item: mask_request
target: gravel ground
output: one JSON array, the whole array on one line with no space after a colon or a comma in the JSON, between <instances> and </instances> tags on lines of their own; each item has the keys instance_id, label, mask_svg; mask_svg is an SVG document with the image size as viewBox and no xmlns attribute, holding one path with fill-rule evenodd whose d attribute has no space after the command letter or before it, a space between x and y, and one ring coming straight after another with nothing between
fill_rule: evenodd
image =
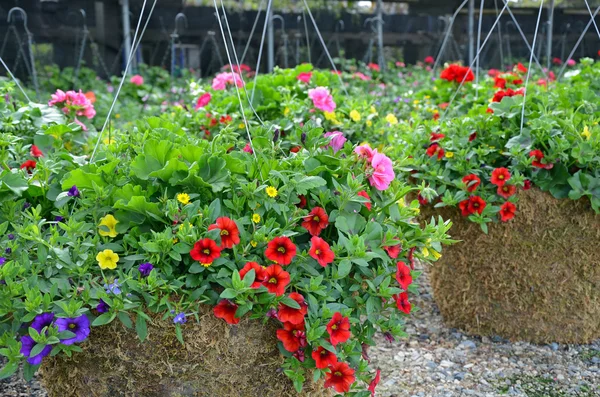
<instances>
[{"instance_id":1,"label":"gravel ground","mask_svg":"<svg viewBox=\"0 0 600 397\"><path fill-rule=\"evenodd\" d=\"M372 347L369 353L372 360L372 366L382 370L381 381L377 389L377 395L383 397L460 397L465 396L486 397L507 396L534 397L600 397L600 340L590 345L534 345L522 342L512 343L499 337L490 338L465 335L457 330L446 327L432 298L427 276L423 274L420 279L420 293L412 303L420 309L409 317L406 326L409 338L390 343L379 337L378 347ZM45 397L46 393L36 380L26 383L19 376L0 382L0 397Z\"/></svg>"}]
</instances>

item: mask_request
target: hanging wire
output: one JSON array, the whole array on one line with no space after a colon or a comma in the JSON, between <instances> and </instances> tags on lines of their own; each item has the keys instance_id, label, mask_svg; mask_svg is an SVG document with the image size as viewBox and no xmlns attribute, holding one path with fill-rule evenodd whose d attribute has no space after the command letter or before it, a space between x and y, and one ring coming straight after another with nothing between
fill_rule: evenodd
<instances>
[{"instance_id":1,"label":"hanging wire","mask_svg":"<svg viewBox=\"0 0 600 397\"><path fill-rule=\"evenodd\" d=\"M432 74L435 75L435 71L440 61L440 58L444 51L448 40L451 34L457 15L468 2L470 0L464 0L454 13L448 25L447 31L439 51L436 57L434 65L432 69Z\"/></svg>"},{"instance_id":2,"label":"hanging wire","mask_svg":"<svg viewBox=\"0 0 600 397\"><path fill-rule=\"evenodd\" d=\"M144 0L134 35L133 40L133 45L130 50L125 70L122 77L116 94L114 98L102 128L98 136L96 144L90 158L90 163L93 163L94 157L101 141L102 136L110 119L112 112L117 101L130 66L131 62L147 26L157 1L155 0L149 13L148 17L140 35L140 38L136 45L136 40L138 36L138 32L143 18L143 14L148 0Z\"/></svg>"},{"instance_id":3,"label":"hanging wire","mask_svg":"<svg viewBox=\"0 0 600 397\"><path fill-rule=\"evenodd\" d=\"M4 67L7 71L9 75L15 83L25 97L30 104L32 102L20 84L11 71L8 66L4 61L0 55L0 62Z\"/></svg>"},{"instance_id":4,"label":"hanging wire","mask_svg":"<svg viewBox=\"0 0 600 397\"><path fill-rule=\"evenodd\" d=\"M498 43L500 58L501 68L499 69L503 69L505 64L504 59L504 54L502 42L502 37L501 24L499 24L498 27ZM494 3L496 15L498 14L498 9L497 0L494 0Z\"/></svg>"},{"instance_id":5,"label":"hanging wire","mask_svg":"<svg viewBox=\"0 0 600 397\"><path fill-rule=\"evenodd\" d=\"M302 20L304 25L306 40L307 51L308 61L312 64L311 54L311 50L308 27L306 20L305 10L303 8L302 13Z\"/></svg>"},{"instance_id":6,"label":"hanging wire","mask_svg":"<svg viewBox=\"0 0 600 397\"><path fill-rule=\"evenodd\" d=\"M527 88L531 72L531 67L533 60L537 37L543 9L544 0L541 0L538 17L535 30L532 46L526 78L524 86L525 89L523 95L523 99L521 117L520 132L521 134L524 126L524 120L525 106L527 95L528 88Z\"/></svg>"},{"instance_id":7,"label":"hanging wire","mask_svg":"<svg viewBox=\"0 0 600 397\"><path fill-rule=\"evenodd\" d=\"M567 60L572 58L573 55L577 49L579 45L585 36L596 16L600 10L600 6L598 6L598 7L593 14L590 21L588 23L579 38L568 57ZM557 82L561 78L567 65L567 62L565 61L562 66L557 77Z\"/></svg>"},{"instance_id":8,"label":"hanging wire","mask_svg":"<svg viewBox=\"0 0 600 397\"><path fill-rule=\"evenodd\" d=\"M249 34L248 40L246 44L245 48L241 57L240 62L243 64L252 40L256 27L257 27L260 16L265 0L261 0L257 10L257 14L251 30Z\"/></svg>"},{"instance_id":9,"label":"hanging wire","mask_svg":"<svg viewBox=\"0 0 600 397\"><path fill-rule=\"evenodd\" d=\"M272 0L268 0L264 26L260 44L259 49L256 69L255 74L254 81L252 89L250 102L253 102L256 85L257 80L260 68L260 63L262 55L263 50L264 42L266 35L267 28L269 21L270 12L272 4Z\"/></svg>"},{"instance_id":10,"label":"hanging wire","mask_svg":"<svg viewBox=\"0 0 600 397\"><path fill-rule=\"evenodd\" d=\"M590 15L591 17L592 15L592 21L599 38L600 40L600 31L597 25L595 20L595 16L593 15L588 2L587 0L584 0L588 11Z\"/></svg>"},{"instance_id":11,"label":"hanging wire","mask_svg":"<svg viewBox=\"0 0 600 397\"><path fill-rule=\"evenodd\" d=\"M253 155L257 159L256 151L254 149L252 138L250 132L249 125L245 113L243 103L237 83L236 79L234 74L233 84L235 88L238 99L239 105L244 122L245 127ZM216 0L213 0L214 5L217 19L218 21L225 47L226 52L230 67L233 73L233 66L227 43L226 37L224 31L219 12ZM271 0L269 0L269 5L270 7ZM269 15L268 11L266 15Z\"/></svg>"},{"instance_id":12,"label":"hanging wire","mask_svg":"<svg viewBox=\"0 0 600 397\"><path fill-rule=\"evenodd\" d=\"M485 0L481 0L479 16L478 30L477 39L477 47L479 51L479 49L481 41L481 35L482 27L483 13ZM479 56L476 61L476 99L478 99L479 87L480 65L480 61Z\"/></svg>"}]
</instances>

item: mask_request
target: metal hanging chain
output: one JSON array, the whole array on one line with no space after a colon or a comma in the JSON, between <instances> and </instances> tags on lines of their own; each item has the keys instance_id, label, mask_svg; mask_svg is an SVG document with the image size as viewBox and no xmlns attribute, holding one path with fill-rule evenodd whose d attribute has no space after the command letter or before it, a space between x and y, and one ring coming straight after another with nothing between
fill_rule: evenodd
<instances>
[{"instance_id":1,"label":"metal hanging chain","mask_svg":"<svg viewBox=\"0 0 600 397\"><path fill-rule=\"evenodd\" d=\"M117 101L128 72L131 62L146 29L148 22L150 19L157 1L155 0L150 11L143 29L140 35L139 40L136 45L136 40L138 36L138 32L142 22L144 11L148 0L144 0L133 39L133 45L130 50L125 70L121 78L119 86L108 113L102 128L98 136L96 144L90 158L90 163L93 163L94 157L101 141L102 136L109 122L112 112Z\"/></svg>"},{"instance_id":2,"label":"metal hanging chain","mask_svg":"<svg viewBox=\"0 0 600 397\"><path fill-rule=\"evenodd\" d=\"M260 16L265 0L261 0L257 10L257 14L251 30L245 47L242 55L239 61L243 64L252 40L256 27L257 27Z\"/></svg>"},{"instance_id":3,"label":"metal hanging chain","mask_svg":"<svg viewBox=\"0 0 600 397\"><path fill-rule=\"evenodd\" d=\"M450 23L448 24L447 31L439 51L436 57L432 70L432 74L435 75L435 72L440 61L439 61L445 49L445 47L449 38L452 33L453 26L455 21L458 14L462 9L467 4L469 0L464 0L454 13L450 20Z\"/></svg>"},{"instance_id":4,"label":"metal hanging chain","mask_svg":"<svg viewBox=\"0 0 600 397\"><path fill-rule=\"evenodd\" d=\"M588 23L579 38L571 52L568 57L567 60L572 58L573 55L576 51L579 45L587 33L587 32L595 19L596 16L600 10L600 6L598 6L598 7L593 14L590 21ZM557 82L561 78L567 65L567 62L565 61L562 66L557 77Z\"/></svg>"},{"instance_id":5,"label":"metal hanging chain","mask_svg":"<svg viewBox=\"0 0 600 397\"><path fill-rule=\"evenodd\" d=\"M326 53L329 60L333 69L338 77L342 89L347 96L349 96L343 81L340 73L338 73L338 70L327 48L327 46L321 34L316 22L308 5L307 0L303 0L307 12L313 24L315 30L323 48Z\"/></svg>"},{"instance_id":6,"label":"metal hanging chain","mask_svg":"<svg viewBox=\"0 0 600 397\"><path fill-rule=\"evenodd\" d=\"M524 125L524 121L525 105L527 97L528 88L527 88L531 72L531 67L533 60L537 37L543 9L544 0L541 0L540 5L538 17L536 24L535 32L532 45L527 73L526 80L525 79L523 98L521 117L520 134L522 133Z\"/></svg>"},{"instance_id":7,"label":"metal hanging chain","mask_svg":"<svg viewBox=\"0 0 600 397\"><path fill-rule=\"evenodd\" d=\"M0 55L0 62L6 70L9 75L26 99L27 99L28 103L32 102L20 84L11 71L8 66L2 58Z\"/></svg>"},{"instance_id":8,"label":"metal hanging chain","mask_svg":"<svg viewBox=\"0 0 600 397\"><path fill-rule=\"evenodd\" d=\"M248 122L245 113L243 104L237 82L234 76L234 80L233 84L235 88L241 113L243 118L245 127L249 141L250 146L253 154L257 161L257 155L254 149L253 143ZM231 70L233 71L233 65L229 51L225 34L219 13L219 11L216 0L213 0L214 5L217 19L218 21L222 36L225 45L225 49ZM266 15L269 15L268 11ZM270 4L271 0L269 0Z\"/></svg>"}]
</instances>

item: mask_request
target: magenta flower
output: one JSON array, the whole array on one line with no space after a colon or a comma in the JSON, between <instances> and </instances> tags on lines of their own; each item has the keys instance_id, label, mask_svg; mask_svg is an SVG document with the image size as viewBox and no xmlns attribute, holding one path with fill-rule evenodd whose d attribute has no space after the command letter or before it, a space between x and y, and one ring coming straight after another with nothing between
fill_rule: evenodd
<instances>
[{"instance_id":1,"label":"magenta flower","mask_svg":"<svg viewBox=\"0 0 600 397\"><path fill-rule=\"evenodd\" d=\"M372 186L381 191L386 190L394 179L395 175L392 162L388 157L380 153L376 153L373 157L371 162L372 170L371 176L369 177L369 181Z\"/></svg>"},{"instance_id":2,"label":"magenta flower","mask_svg":"<svg viewBox=\"0 0 600 397\"><path fill-rule=\"evenodd\" d=\"M301 72L297 77L298 80L304 83L309 83L311 79L312 75L312 72Z\"/></svg>"},{"instance_id":3,"label":"magenta flower","mask_svg":"<svg viewBox=\"0 0 600 397\"><path fill-rule=\"evenodd\" d=\"M359 157L364 158L371 162L374 155L377 154L377 149L373 149L368 145L370 144L366 144L356 147L354 151Z\"/></svg>"},{"instance_id":4,"label":"magenta flower","mask_svg":"<svg viewBox=\"0 0 600 397\"><path fill-rule=\"evenodd\" d=\"M226 90L227 85L231 85L235 83L239 87L243 87L244 83L239 74L238 73L225 72L217 74L213 80L212 85L213 90Z\"/></svg>"},{"instance_id":5,"label":"magenta flower","mask_svg":"<svg viewBox=\"0 0 600 397\"><path fill-rule=\"evenodd\" d=\"M245 147L243 149L244 152L248 153L253 154L253 151L251 146L250 143L247 143Z\"/></svg>"},{"instance_id":6,"label":"magenta flower","mask_svg":"<svg viewBox=\"0 0 600 397\"><path fill-rule=\"evenodd\" d=\"M194 109L197 110L206 106L210 102L212 97L210 93L206 93L202 95L198 98L198 99Z\"/></svg>"},{"instance_id":7,"label":"magenta flower","mask_svg":"<svg viewBox=\"0 0 600 397\"><path fill-rule=\"evenodd\" d=\"M53 106L58 103L61 103L66 101L67 97L65 92L59 89L57 89L56 93L51 95L51 99L48 103L48 106Z\"/></svg>"},{"instance_id":8,"label":"magenta flower","mask_svg":"<svg viewBox=\"0 0 600 397\"><path fill-rule=\"evenodd\" d=\"M131 77L130 82L131 83L137 86L142 86L140 85L144 84L144 80L142 76L140 75L135 75Z\"/></svg>"},{"instance_id":9,"label":"magenta flower","mask_svg":"<svg viewBox=\"0 0 600 397\"><path fill-rule=\"evenodd\" d=\"M571 66L575 66L576 65L576 61L572 59L570 59L567 61L567 65L573 67Z\"/></svg>"},{"instance_id":10,"label":"magenta flower","mask_svg":"<svg viewBox=\"0 0 600 397\"><path fill-rule=\"evenodd\" d=\"M328 146L333 148L334 153L336 153L343 148L344 145L347 140L343 135L343 133L339 131L335 131L331 132L328 132L323 135L326 137L333 137L330 142Z\"/></svg>"},{"instance_id":11,"label":"magenta flower","mask_svg":"<svg viewBox=\"0 0 600 397\"><path fill-rule=\"evenodd\" d=\"M316 108L325 112L332 112L336 109L336 105L329 91L326 87L316 87L318 88L308 90L308 97L312 100L314 105Z\"/></svg>"}]
</instances>

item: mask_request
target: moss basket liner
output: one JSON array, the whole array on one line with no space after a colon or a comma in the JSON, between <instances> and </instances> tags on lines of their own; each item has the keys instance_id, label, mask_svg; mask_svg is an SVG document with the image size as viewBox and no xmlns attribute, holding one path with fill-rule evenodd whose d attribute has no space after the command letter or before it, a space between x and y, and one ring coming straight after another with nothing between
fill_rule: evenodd
<instances>
[{"instance_id":1,"label":"moss basket liner","mask_svg":"<svg viewBox=\"0 0 600 397\"><path fill-rule=\"evenodd\" d=\"M70 358L63 354L45 358L42 367L42 381L50 397L113 397L117 396L154 397L204 396L209 397L277 397L298 396L313 397L330 396L329 391L323 388L322 382L318 384L307 381L302 394L296 393L291 383L281 370L283 359L277 348L276 326L244 318L234 327L213 316L211 308L203 307L199 324L190 319L182 328L185 345L181 345L175 335L175 329L171 319L163 320L157 318L148 324L148 338L141 344L134 330L126 329L118 320L106 326L93 328L88 341L81 345L83 352L75 354Z\"/></svg>"},{"instance_id":2,"label":"moss basket liner","mask_svg":"<svg viewBox=\"0 0 600 397\"><path fill-rule=\"evenodd\" d=\"M499 335L506 338L542 343L556 342L565 343L586 343L600 337L600 216L595 215L587 199L575 201L567 199L559 200L535 188L527 191L519 190L516 217L508 223L489 224L489 234L484 234L478 225L461 216L458 208L423 208L421 221L439 215L454 222L450 234L454 239L463 241L444 249L442 258L430 269L434 297L446 322L450 325L478 335Z\"/></svg>"}]
</instances>

